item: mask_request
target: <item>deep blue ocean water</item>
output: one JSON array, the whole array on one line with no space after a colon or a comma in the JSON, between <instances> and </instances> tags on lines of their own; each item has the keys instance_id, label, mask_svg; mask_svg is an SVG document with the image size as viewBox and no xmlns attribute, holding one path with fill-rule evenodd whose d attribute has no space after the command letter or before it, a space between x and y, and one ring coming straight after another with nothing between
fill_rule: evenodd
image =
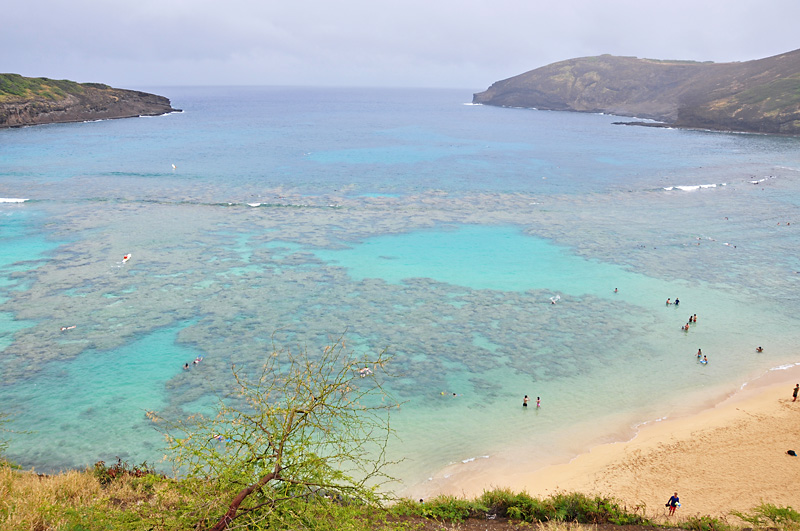
<instances>
[{"instance_id":1,"label":"deep blue ocean water","mask_svg":"<svg viewBox=\"0 0 800 531\"><path fill-rule=\"evenodd\" d=\"M565 459L597 442L629 437L640 423L691 412L715 402L768 371L798 362L800 138L618 126L619 117L468 105L469 91L252 87L147 88L168 97L185 112L156 117L0 130L0 409L14 415L9 456L21 465L47 471L116 458L159 463L162 439L144 413L153 409L176 416L201 408L229 376L230 363L255 363L269 351L273 335L282 347L320 349L342 333L355 352L389 351L400 374L392 389L405 404L392 418L399 437L389 453L407 457L397 490L429 489L487 456L489 461L536 447L527 467ZM521 410L524 395L543 398L540 411ZM205 360L187 372L180 367L197 355ZM712 362L701 367L694 356L700 347ZM694 313L699 316L688 332L680 329Z\"/></svg>"}]
</instances>

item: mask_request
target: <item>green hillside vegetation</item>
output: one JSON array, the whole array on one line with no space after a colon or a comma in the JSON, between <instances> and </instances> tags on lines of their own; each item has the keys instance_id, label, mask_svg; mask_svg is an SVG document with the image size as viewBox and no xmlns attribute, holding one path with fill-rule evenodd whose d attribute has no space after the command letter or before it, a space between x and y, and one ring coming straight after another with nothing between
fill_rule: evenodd
<instances>
[{"instance_id":1,"label":"green hillside vegetation","mask_svg":"<svg viewBox=\"0 0 800 531\"><path fill-rule=\"evenodd\" d=\"M382 504L321 496L297 497L276 505L264 504L244 517L233 521L228 529L260 530L275 529L324 531L335 530L362 531L473 529L490 530L535 529L541 531L596 531L600 525L605 531L618 526L618 530L679 529L702 531L742 531L746 529L762 529L796 531L800 528L800 514L791 508L764 504L749 511L732 515L740 523L734 524L727 520L697 514L669 522L658 514L658 509L641 507L627 508L612 498L574 493L561 493L545 498L538 498L504 489L493 489L472 500L448 496L440 496L423 502L401 499ZM165 531L209 529L214 521L208 516L224 511L226 502L235 493L216 488L214 482L197 478L180 480L169 479L147 468L120 463L109 466L99 462L93 469L42 476L0 465L0 528L9 530L64 531L158 530Z\"/></svg>"},{"instance_id":2,"label":"green hillside vegetation","mask_svg":"<svg viewBox=\"0 0 800 531\"><path fill-rule=\"evenodd\" d=\"M0 74L0 102L16 101L30 99L45 99L53 101L65 98L69 94L83 94L86 87L102 89L110 89L107 85L95 83L79 83L67 80L54 80L42 77L38 78L25 77L18 74Z\"/></svg>"},{"instance_id":3,"label":"green hillside vegetation","mask_svg":"<svg viewBox=\"0 0 800 531\"><path fill-rule=\"evenodd\" d=\"M600 113L651 119L676 127L798 135L800 131L800 49L776 56L747 62L721 63L643 59L606 55L573 59L552 64L495 83L485 91L474 95L473 102L489 105Z\"/></svg>"}]
</instances>

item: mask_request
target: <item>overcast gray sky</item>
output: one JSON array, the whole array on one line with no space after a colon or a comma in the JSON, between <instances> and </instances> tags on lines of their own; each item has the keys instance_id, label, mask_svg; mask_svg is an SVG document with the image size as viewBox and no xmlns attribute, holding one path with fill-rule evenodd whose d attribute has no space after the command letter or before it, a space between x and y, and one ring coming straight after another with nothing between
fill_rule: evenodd
<instances>
[{"instance_id":1,"label":"overcast gray sky","mask_svg":"<svg viewBox=\"0 0 800 531\"><path fill-rule=\"evenodd\" d=\"M7 0L3 3L0 36L0 71L32 76L100 82L123 88L174 85L276 85L446 87L481 90L496 81L554 62L575 57L608 54L664 59L743 61L775 55L800 48L800 0L457 0L90 0Z\"/></svg>"}]
</instances>

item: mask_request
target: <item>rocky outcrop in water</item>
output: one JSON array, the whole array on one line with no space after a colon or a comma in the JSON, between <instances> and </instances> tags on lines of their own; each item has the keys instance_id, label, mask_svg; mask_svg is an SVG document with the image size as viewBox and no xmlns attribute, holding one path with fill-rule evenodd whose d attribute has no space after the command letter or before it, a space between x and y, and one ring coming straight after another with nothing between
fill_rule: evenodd
<instances>
[{"instance_id":1,"label":"rocky outcrop in water","mask_svg":"<svg viewBox=\"0 0 800 531\"><path fill-rule=\"evenodd\" d=\"M800 131L800 49L792 52L754 61L727 63L707 63L680 61L666 61L607 55L574 59L556 63L495 83L485 91L474 95L473 102L499 106L600 113L651 119L677 127L799 135Z\"/></svg>"},{"instance_id":2,"label":"rocky outcrop in water","mask_svg":"<svg viewBox=\"0 0 800 531\"><path fill-rule=\"evenodd\" d=\"M171 105L170 100L164 97L143 92L113 88L106 85L91 83L77 83L65 80L52 80L45 78L29 78L13 74L0 74L0 128L16 127L49 123L76 122L143 116L154 116L176 111Z\"/></svg>"}]
</instances>

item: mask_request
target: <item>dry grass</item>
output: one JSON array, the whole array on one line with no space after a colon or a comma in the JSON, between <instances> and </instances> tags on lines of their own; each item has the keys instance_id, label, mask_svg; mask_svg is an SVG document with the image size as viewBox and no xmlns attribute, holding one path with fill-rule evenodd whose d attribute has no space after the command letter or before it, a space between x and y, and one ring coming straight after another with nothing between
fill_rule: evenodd
<instances>
[{"instance_id":1,"label":"dry grass","mask_svg":"<svg viewBox=\"0 0 800 531\"><path fill-rule=\"evenodd\" d=\"M7 466L1 466L0 471L0 522L5 529L40 531L50 529L57 529L65 525L64 511L59 509L66 507L82 508L93 506L106 498L108 494L91 474L85 472L71 471L52 476L40 476L33 473L14 470Z\"/></svg>"},{"instance_id":2,"label":"dry grass","mask_svg":"<svg viewBox=\"0 0 800 531\"><path fill-rule=\"evenodd\" d=\"M40 531L61 529L79 522L89 528L104 528L103 522L111 523L112 513L128 512L134 515L152 514L158 511L168 511L181 503L181 495L166 482L145 489L141 480L137 482L132 478L121 478L103 486L91 471L66 471L56 475L41 476L34 473L15 470L3 464L0 468L0 529Z\"/></svg>"}]
</instances>

